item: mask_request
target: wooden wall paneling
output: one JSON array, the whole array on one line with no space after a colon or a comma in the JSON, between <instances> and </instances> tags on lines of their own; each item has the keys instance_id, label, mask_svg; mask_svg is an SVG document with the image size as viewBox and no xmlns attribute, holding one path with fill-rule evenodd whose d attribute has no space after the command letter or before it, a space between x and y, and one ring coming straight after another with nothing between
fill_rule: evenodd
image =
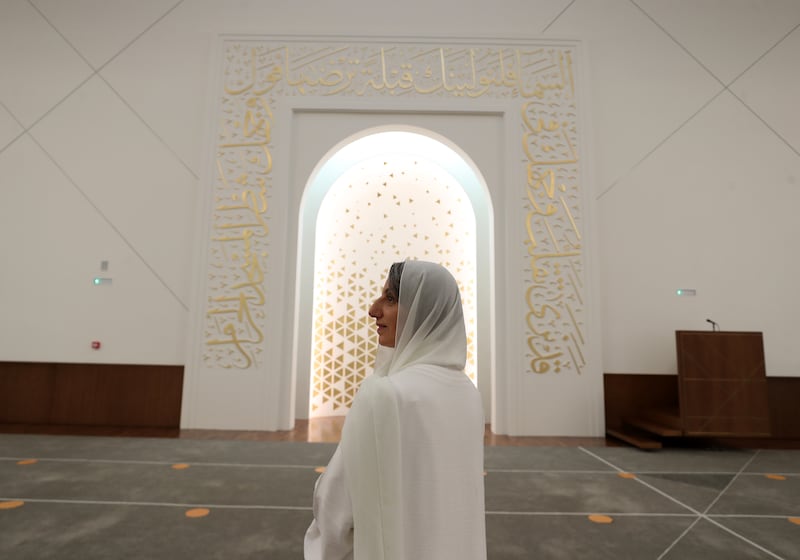
<instances>
[{"instance_id":1,"label":"wooden wall paneling","mask_svg":"<svg viewBox=\"0 0 800 560\"><path fill-rule=\"evenodd\" d=\"M626 418L640 417L654 410L676 410L678 403L678 384L676 375L662 374L611 374L605 373L604 378L605 417L606 429L622 429Z\"/></svg>"},{"instance_id":2,"label":"wooden wall paneling","mask_svg":"<svg viewBox=\"0 0 800 560\"><path fill-rule=\"evenodd\" d=\"M96 386L97 374L96 367L92 364L57 364L50 417L48 423L62 425L68 424L83 425L102 425L102 415L99 411L103 404L98 397Z\"/></svg>"},{"instance_id":3,"label":"wooden wall paneling","mask_svg":"<svg viewBox=\"0 0 800 560\"><path fill-rule=\"evenodd\" d=\"M771 434L773 438L786 439L800 439L800 411L798 405L800 401L800 377L767 377L769 401Z\"/></svg>"},{"instance_id":4,"label":"wooden wall paneling","mask_svg":"<svg viewBox=\"0 0 800 560\"><path fill-rule=\"evenodd\" d=\"M48 422L52 398L52 387L55 381L55 369L53 364L41 363L0 362L0 423L31 423L36 424Z\"/></svg>"},{"instance_id":5,"label":"wooden wall paneling","mask_svg":"<svg viewBox=\"0 0 800 560\"><path fill-rule=\"evenodd\" d=\"M652 410L662 410L678 402L678 376L657 374L613 374L605 373L604 378L604 395L606 431L623 431L625 427L624 418L648 417ZM717 436L712 439L724 445L752 447L756 448L763 447L800 448L800 413L797 408L800 401L800 377L766 377L771 435L767 437L731 437ZM632 441L624 440L635 445Z\"/></svg>"},{"instance_id":6,"label":"wooden wall paneling","mask_svg":"<svg viewBox=\"0 0 800 560\"><path fill-rule=\"evenodd\" d=\"M0 363L0 423L17 424L179 428L180 422L183 376L183 366L140 365L130 364L72 364L10 363Z\"/></svg>"}]
</instances>

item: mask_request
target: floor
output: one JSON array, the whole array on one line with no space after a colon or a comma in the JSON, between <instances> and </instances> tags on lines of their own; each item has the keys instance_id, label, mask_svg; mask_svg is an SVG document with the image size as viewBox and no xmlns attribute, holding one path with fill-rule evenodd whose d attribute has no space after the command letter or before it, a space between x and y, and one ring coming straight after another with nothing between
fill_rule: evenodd
<instances>
[{"instance_id":1,"label":"floor","mask_svg":"<svg viewBox=\"0 0 800 560\"><path fill-rule=\"evenodd\" d=\"M334 450L339 424L300 425L292 433L183 431L173 437L8 433L0 434L0 557L8 560L61 558L78 559L302 559L302 536L311 519L310 501L314 481ZM649 453L599 438L501 438L488 432L485 451L488 558L493 559L662 559L667 560L800 559L800 450L697 448L670 447Z\"/></svg>"}]
</instances>

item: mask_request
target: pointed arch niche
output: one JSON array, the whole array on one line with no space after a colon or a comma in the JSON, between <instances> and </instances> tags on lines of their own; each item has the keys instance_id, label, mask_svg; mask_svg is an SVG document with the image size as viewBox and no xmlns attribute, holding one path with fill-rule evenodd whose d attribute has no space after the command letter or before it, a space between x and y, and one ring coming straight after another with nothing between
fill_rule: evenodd
<instances>
[{"instance_id":1,"label":"pointed arch niche","mask_svg":"<svg viewBox=\"0 0 800 560\"><path fill-rule=\"evenodd\" d=\"M402 125L366 129L340 142L318 163L305 188L300 214L300 278L313 276L313 300L307 296L297 318L300 332L312 332L311 340L297 352L297 415L313 417L345 415L361 381L371 370L377 343L372 321L367 314L368 306L380 291L390 264L410 257L442 263L455 275L462 293L468 337L467 374L482 391L488 415L492 370L484 366L478 379L478 356L490 358L491 326L487 317L480 317L484 332L480 334L478 316L479 301L491 298L486 276L481 283L477 270L489 268L492 231L492 207L485 181L473 162L455 144L429 130ZM488 300L479 307L489 310Z\"/></svg>"}]
</instances>

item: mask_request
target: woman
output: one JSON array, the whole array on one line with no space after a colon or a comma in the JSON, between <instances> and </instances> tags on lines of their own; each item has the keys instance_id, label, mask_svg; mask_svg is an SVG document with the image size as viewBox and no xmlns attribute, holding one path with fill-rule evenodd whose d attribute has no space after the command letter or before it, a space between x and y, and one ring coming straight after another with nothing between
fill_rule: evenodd
<instances>
[{"instance_id":1,"label":"woman","mask_svg":"<svg viewBox=\"0 0 800 560\"><path fill-rule=\"evenodd\" d=\"M381 296L370 307L369 314L376 322L380 344L374 374L363 381L344 424L341 441L324 474L317 481L314 494L314 519L305 536L305 556L307 560L449 560L482 560L486 559L483 471L483 444L484 422L480 395L463 371L466 359L466 336L460 296L454 277L441 265L417 260L393 264Z\"/></svg>"}]
</instances>

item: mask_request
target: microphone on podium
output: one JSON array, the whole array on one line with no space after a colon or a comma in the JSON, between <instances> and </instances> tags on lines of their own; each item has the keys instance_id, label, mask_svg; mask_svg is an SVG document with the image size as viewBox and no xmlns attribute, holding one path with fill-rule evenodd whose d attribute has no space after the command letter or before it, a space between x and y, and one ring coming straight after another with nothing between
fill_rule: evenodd
<instances>
[{"instance_id":1,"label":"microphone on podium","mask_svg":"<svg viewBox=\"0 0 800 560\"><path fill-rule=\"evenodd\" d=\"M712 326L712 332L720 331L719 330L719 324L712 320L707 318L706 321L709 322Z\"/></svg>"}]
</instances>

